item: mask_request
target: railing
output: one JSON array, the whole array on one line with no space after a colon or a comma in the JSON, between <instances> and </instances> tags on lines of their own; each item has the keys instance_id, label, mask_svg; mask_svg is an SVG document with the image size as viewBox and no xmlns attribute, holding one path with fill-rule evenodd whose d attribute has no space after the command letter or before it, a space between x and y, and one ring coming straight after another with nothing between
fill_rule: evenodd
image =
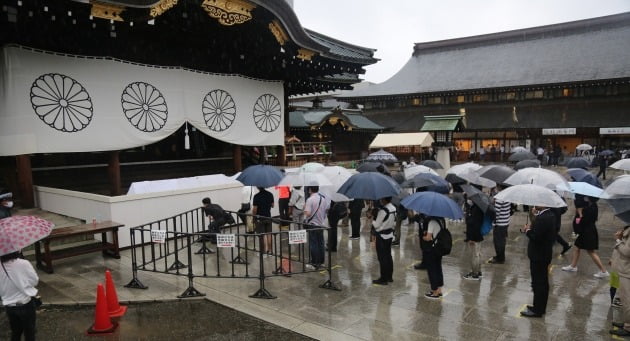
<instances>
[{"instance_id":1,"label":"railing","mask_svg":"<svg viewBox=\"0 0 630 341\"><path fill-rule=\"evenodd\" d=\"M132 266L133 278L125 287L144 289L148 288L139 280L138 271L145 271L176 276L186 276L189 281L189 286L178 298L205 296L195 288L193 282L195 278L226 278L259 279L259 291L249 296L256 298L277 298L265 288L265 281L267 277L296 275L324 270L328 271L328 278L319 288L341 290L332 282L332 272L331 251L327 252L327 265L321 269L309 269L307 265L307 257L311 252L308 243L289 243L289 238L300 235L301 230L306 230L309 238L331 228L308 226L279 219L271 219L274 233L247 233L245 223L238 223L240 218L243 222L247 216L257 219L270 219L268 218L228 212L235 218L237 223L223 227L220 233L209 233L206 229L206 218L201 207L172 217L160 220L130 229ZM271 238L271 255L266 255L260 246L264 238ZM207 237L218 237L216 250L211 250ZM157 235L161 233L164 238L155 239L151 231ZM193 251L196 243L200 244L197 251ZM230 247L224 247L229 246L231 239L235 243ZM293 231L288 227L293 225Z\"/></svg>"}]
</instances>

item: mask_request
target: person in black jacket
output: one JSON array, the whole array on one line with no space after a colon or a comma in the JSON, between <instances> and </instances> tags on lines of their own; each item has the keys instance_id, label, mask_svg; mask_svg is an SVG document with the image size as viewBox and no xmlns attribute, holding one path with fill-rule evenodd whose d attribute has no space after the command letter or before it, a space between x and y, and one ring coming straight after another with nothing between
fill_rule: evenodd
<instances>
[{"instance_id":1,"label":"person in black jacket","mask_svg":"<svg viewBox=\"0 0 630 341\"><path fill-rule=\"evenodd\" d=\"M350 239L354 240L359 239L360 235L361 219L361 214L364 207L364 201L361 199L355 199L349 203L349 207L350 211L351 233Z\"/></svg>"},{"instance_id":2,"label":"person in black jacket","mask_svg":"<svg viewBox=\"0 0 630 341\"><path fill-rule=\"evenodd\" d=\"M552 258L552 250L556 237L556 216L548 207L534 207L536 218L532 225L527 224L521 230L529 239L527 253L530 260L531 284L534 296L533 301L533 305L528 305L526 309L519 313L525 317L540 317L546 313L546 309L549 291L548 268Z\"/></svg>"},{"instance_id":3,"label":"person in black jacket","mask_svg":"<svg viewBox=\"0 0 630 341\"><path fill-rule=\"evenodd\" d=\"M560 255L564 255L572 246L566 241L562 237L559 232L561 227L561 216L568 211L567 207L565 206L566 207L550 208L555 215L556 217L556 242L562 246L563 248Z\"/></svg>"},{"instance_id":4,"label":"person in black jacket","mask_svg":"<svg viewBox=\"0 0 630 341\"><path fill-rule=\"evenodd\" d=\"M482 275L481 270L481 243L483 240L481 229L484 218L484 213L472 200L467 199L465 204L466 236L465 242L469 244L468 245L470 251L471 271L462 277L465 279L470 280L480 280Z\"/></svg>"}]
</instances>

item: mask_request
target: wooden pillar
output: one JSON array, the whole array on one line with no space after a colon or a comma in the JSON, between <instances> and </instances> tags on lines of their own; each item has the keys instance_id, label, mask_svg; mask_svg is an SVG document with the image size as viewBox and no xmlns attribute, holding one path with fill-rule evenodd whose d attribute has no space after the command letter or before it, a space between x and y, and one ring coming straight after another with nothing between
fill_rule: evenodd
<instances>
[{"instance_id":1,"label":"wooden pillar","mask_svg":"<svg viewBox=\"0 0 630 341\"><path fill-rule=\"evenodd\" d=\"M110 151L109 157L108 170L108 175L110 187L110 196L116 196L121 195L122 190L121 189L120 161L119 158L119 151Z\"/></svg>"},{"instance_id":2,"label":"wooden pillar","mask_svg":"<svg viewBox=\"0 0 630 341\"><path fill-rule=\"evenodd\" d=\"M282 145L284 146L278 146L277 161L277 165L280 166L285 166L287 165L286 154L286 145Z\"/></svg>"},{"instance_id":3,"label":"wooden pillar","mask_svg":"<svg viewBox=\"0 0 630 341\"><path fill-rule=\"evenodd\" d=\"M16 164L17 178L20 202L22 208L34 208L33 180L30 155L25 154L23 155L16 155Z\"/></svg>"},{"instance_id":4,"label":"wooden pillar","mask_svg":"<svg viewBox=\"0 0 630 341\"><path fill-rule=\"evenodd\" d=\"M242 161L242 155L241 146L239 145L233 145L233 163L234 173L239 172L243 170Z\"/></svg>"}]
</instances>

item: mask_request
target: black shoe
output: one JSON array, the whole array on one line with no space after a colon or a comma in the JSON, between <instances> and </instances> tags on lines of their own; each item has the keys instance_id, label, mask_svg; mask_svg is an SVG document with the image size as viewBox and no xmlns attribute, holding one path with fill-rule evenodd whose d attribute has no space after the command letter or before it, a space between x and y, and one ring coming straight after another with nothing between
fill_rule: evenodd
<instances>
[{"instance_id":1,"label":"black shoe","mask_svg":"<svg viewBox=\"0 0 630 341\"><path fill-rule=\"evenodd\" d=\"M392 246L396 246L400 245L400 240L395 240L392 242Z\"/></svg>"},{"instance_id":2,"label":"black shoe","mask_svg":"<svg viewBox=\"0 0 630 341\"><path fill-rule=\"evenodd\" d=\"M612 326L615 327L623 329L624 327L624 323L612 322Z\"/></svg>"},{"instance_id":3,"label":"black shoe","mask_svg":"<svg viewBox=\"0 0 630 341\"><path fill-rule=\"evenodd\" d=\"M505 262L504 260L500 260L496 257L492 257L488 262L490 264L504 264Z\"/></svg>"},{"instance_id":4,"label":"black shoe","mask_svg":"<svg viewBox=\"0 0 630 341\"><path fill-rule=\"evenodd\" d=\"M393 282L393 278L392 280L391 278L387 280L387 282L392 283Z\"/></svg>"},{"instance_id":5,"label":"black shoe","mask_svg":"<svg viewBox=\"0 0 630 341\"><path fill-rule=\"evenodd\" d=\"M544 314L537 313L533 311L528 308L528 309L525 310L520 312L520 315L524 317L542 317L543 315Z\"/></svg>"},{"instance_id":6,"label":"black shoe","mask_svg":"<svg viewBox=\"0 0 630 341\"><path fill-rule=\"evenodd\" d=\"M421 262L422 263L418 263L414 265L414 269L419 270L426 270L427 268L425 264Z\"/></svg>"},{"instance_id":7,"label":"black shoe","mask_svg":"<svg viewBox=\"0 0 630 341\"><path fill-rule=\"evenodd\" d=\"M381 278L374 280L371 282L374 284L383 285L387 285L388 283L388 281L383 279L379 279Z\"/></svg>"},{"instance_id":8,"label":"black shoe","mask_svg":"<svg viewBox=\"0 0 630 341\"><path fill-rule=\"evenodd\" d=\"M561 255L563 255L569 250L572 248L572 245L568 245L567 247L563 247L563 249L561 253Z\"/></svg>"}]
</instances>

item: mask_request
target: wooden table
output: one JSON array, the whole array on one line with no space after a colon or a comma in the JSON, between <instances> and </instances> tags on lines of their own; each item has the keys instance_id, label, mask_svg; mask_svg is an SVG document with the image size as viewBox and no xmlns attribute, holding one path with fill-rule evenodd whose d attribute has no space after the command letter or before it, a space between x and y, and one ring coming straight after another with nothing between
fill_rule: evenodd
<instances>
[{"instance_id":1,"label":"wooden table","mask_svg":"<svg viewBox=\"0 0 630 341\"><path fill-rule=\"evenodd\" d=\"M93 223L73 226L53 229L50 235L43 239L35 243L35 251L37 267L48 273L53 273L53 266L52 261L56 259L60 259L82 254L98 251L102 251L103 255L120 259L118 237L118 229L125 225L111 221L104 221L99 223ZM101 242L84 246L60 249L51 252L50 245L51 241L57 240L61 240L80 235L93 235L101 232L102 239ZM107 232L112 232L113 237L112 242L108 242L107 237ZM44 244L44 253L41 252L41 244Z\"/></svg>"}]
</instances>

